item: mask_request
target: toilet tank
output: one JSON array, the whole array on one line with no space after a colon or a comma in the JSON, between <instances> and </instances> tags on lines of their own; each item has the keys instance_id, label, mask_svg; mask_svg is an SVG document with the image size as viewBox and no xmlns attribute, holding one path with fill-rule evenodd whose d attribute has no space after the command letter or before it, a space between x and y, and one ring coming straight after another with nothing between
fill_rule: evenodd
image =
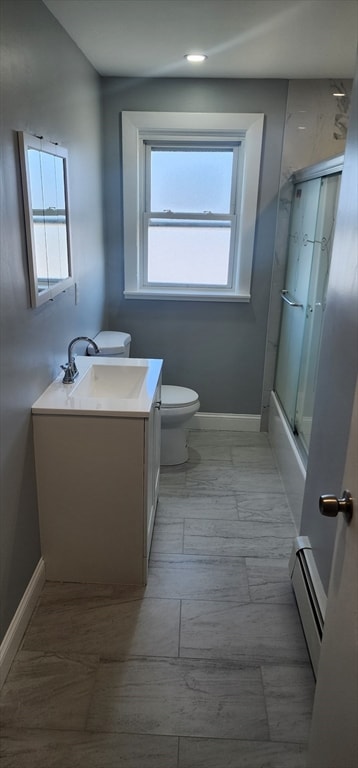
<instances>
[{"instance_id":1,"label":"toilet tank","mask_svg":"<svg viewBox=\"0 0 358 768\"><path fill-rule=\"evenodd\" d=\"M100 350L100 356L115 357L129 357L130 353L130 349L131 337L128 333L116 331L100 331L94 338ZM89 345L87 348L87 355L95 355L93 347Z\"/></svg>"}]
</instances>

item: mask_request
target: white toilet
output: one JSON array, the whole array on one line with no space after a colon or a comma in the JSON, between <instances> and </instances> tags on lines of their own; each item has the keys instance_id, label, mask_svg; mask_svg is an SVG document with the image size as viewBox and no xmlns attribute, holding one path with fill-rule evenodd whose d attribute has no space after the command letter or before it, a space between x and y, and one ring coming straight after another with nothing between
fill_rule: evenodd
<instances>
[{"instance_id":1,"label":"white toilet","mask_svg":"<svg viewBox=\"0 0 358 768\"><path fill-rule=\"evenodd\" d=\"M161 410L161 466L168 466L182 464L188 460L187 435L188 422L200 407L199 396L194 390L180 386L162 385L161 394L162 401ZM129 357L131 337L128 333L113 331L102 331L94 337L100 349L101 356L115 357ZM87 354L94 355L93 347L88 347Z\"/></svg>"},{"instance_id":2,"label":"white toilet","mask_svg":"<svg viewBox=\"0 0 358 768\"><path fill-rule=\"evenodd\" d=\"M181 464L188 460L187 436L188 422L199 409L200 406L199 397L196 391L185 387L166 385L162 385L162 390L161 423L162 427L161 438L161 466L167 466Z\"/></svg>"}]
</instances>

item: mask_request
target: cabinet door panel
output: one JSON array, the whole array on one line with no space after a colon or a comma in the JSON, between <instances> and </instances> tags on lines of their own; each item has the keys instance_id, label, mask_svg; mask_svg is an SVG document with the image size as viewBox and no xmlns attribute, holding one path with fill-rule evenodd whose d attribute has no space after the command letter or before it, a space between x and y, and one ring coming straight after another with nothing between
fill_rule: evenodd
<instances>
[{"instance_id":1,"label":"cabinet door panel","mask_svg":"<svg viewBox=\"0 0 358 768\"><path fill-rule=\"evenodd\" d=\"M146 426L147 432L147 506L146 537L145 554L149 558L153 530L158 499L159 493L160 465L161 416L160 408L161 392L161 382L159 382L156 392L150 416Z\"/></svg>"},{"instance_id":2,"label":"cabinet door panel","mask_svg":"<svg viewBox=\"0 0 358 768\"><path fill-rule=\"evenodd\" d=\"M42 554L45 558L47 578L54 580L133 584L143 584L143 577L144 457L144 419L132 419L77 416L59 417L36 415L34 419L34 430Z\"/></svg>"}]
</instances>

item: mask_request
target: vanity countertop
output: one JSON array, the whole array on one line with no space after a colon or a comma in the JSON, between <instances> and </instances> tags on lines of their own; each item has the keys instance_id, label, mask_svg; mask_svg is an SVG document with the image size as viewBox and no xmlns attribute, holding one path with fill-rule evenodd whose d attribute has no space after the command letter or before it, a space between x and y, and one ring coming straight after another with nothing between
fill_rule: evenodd
<instances>
[{"instance_id":1,"label":"vanity countertop","mask_svg":"<svg viewBox=\"0 0 358 768\"><path fill-rule=\"evenodd\" d=\"M62 384L63 372L54 380L32 406L32 414L37 415L80 415L122 417L149 417L161 373L163 361L159 359L123 358L84 356L76 355L76 364L79 374L73 384Z\"/></svg>"}]
</instances>

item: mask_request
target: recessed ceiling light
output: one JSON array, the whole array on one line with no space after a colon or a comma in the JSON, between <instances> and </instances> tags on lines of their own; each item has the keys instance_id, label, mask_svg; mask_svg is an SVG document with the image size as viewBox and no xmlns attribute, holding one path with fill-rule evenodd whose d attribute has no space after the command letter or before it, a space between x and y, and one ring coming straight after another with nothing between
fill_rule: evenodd
<instances>
[{"instance_id":1,"label":"recessed ceiling light","mask_svg":"<svg viewBox=\"0 0 358 768\"><path fill-rule=\"evenodd\" d=\"M333 96L336 97L344 97L346 94L343 92L333 92Z\"/></svg>"},{"instance_id":2,"label":"recessed ceiling light","mask_svg":"<svg viewBox=\"0 0 358 768\"><path fill-rule=\"evenodd\" d=\"M184 57L186 60L192 63L200 63L207 59L207 56L204 54L194 53L196 54L186 54Z\"/></svg>"}]
</instances>

